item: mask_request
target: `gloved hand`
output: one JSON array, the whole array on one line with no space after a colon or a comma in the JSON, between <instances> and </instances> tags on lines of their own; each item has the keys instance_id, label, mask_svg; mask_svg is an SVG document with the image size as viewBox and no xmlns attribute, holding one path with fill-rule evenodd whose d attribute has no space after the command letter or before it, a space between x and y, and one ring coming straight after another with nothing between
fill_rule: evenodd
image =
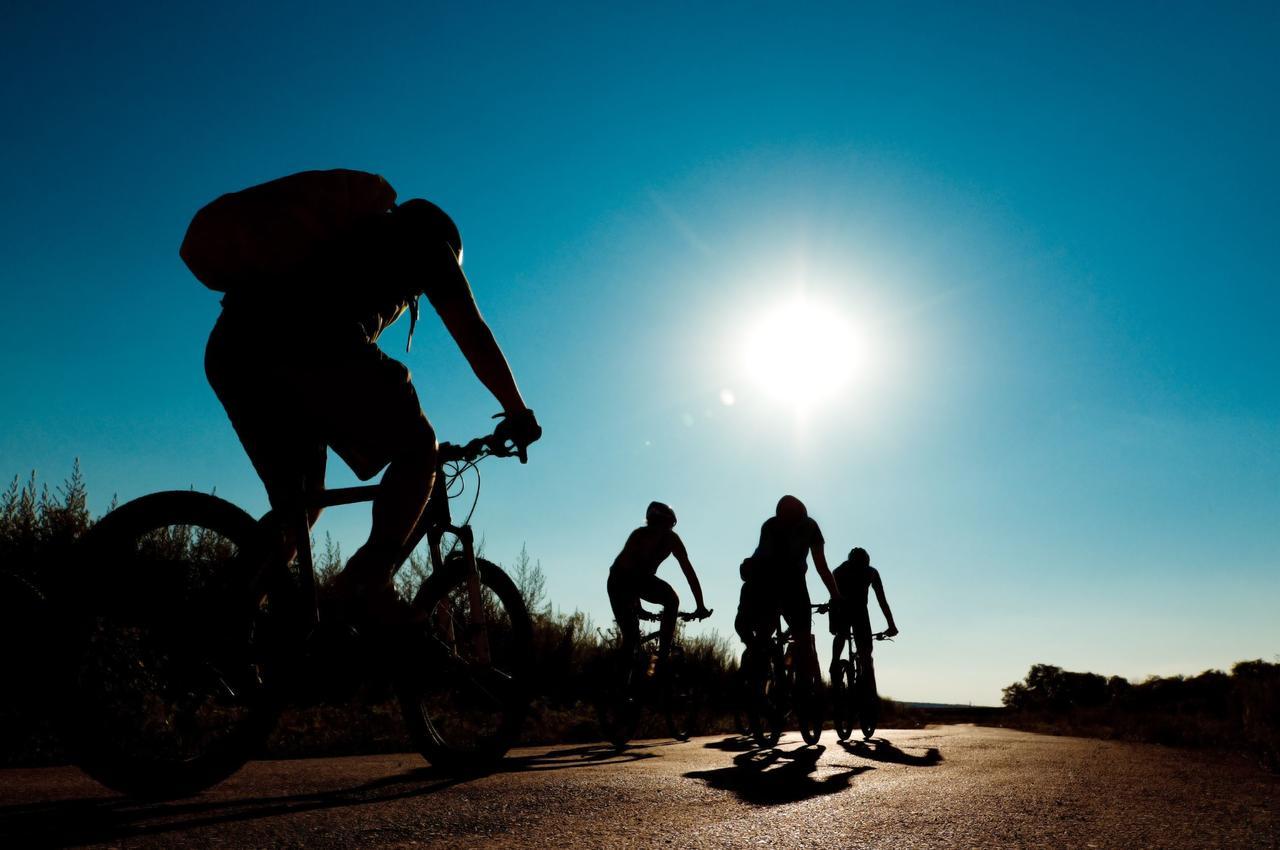
<instances>
[{"instance_id":1,"label":"gloved hand","mask_svg":"<svg viewBox=\"0 0 1280 850\"><path fill-rule=\"evenodd\" d=\"M494 434L503 442L512 442L522 454L526 447L540 438L542 434L542 430L531 408L516 412L502 414L502 420L495 429Z\"/></svg>"}]
</instances>

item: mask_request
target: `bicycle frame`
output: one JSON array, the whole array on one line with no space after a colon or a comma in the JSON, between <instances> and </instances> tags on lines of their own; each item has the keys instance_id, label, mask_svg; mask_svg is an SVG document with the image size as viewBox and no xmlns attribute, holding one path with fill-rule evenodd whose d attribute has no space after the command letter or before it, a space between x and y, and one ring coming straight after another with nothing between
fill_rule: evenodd
<instances>
[{"instance_id":1,"label":"bicycle frame","mask_svg":"<svg viewBox=\"0 0 1280 850\"><path fill-rule=\"evenodd\" d=\"M469 620L475 658L485 665L491 661L480 580L474 549L474 534L469 524L454 525L449 506L449 486L462 471L449 475L445 469L446 464L462 462L470 464L486 456L505 456L505 452L481 437L462 447L446 443L439 445L435 477L426 507L396 560L393 575L401 569L419 543L426 537L433 571L440 571L445 560L440 545L445 534L452 534L460 543L467 570L469 600L472 614ZM341 488L308 490L299 501L299 506L289 511L292 516L285 528L291 528L296 548L306 629L314 628L320 621L314 561L310 537L312 515L324 508L373 501L381 490L381 483ZM262 572L287 568L287 564L265 564L256 586L261 586ZM450 642L454 642L451 623L442 618Z\"/></svg>"}]
</instances>

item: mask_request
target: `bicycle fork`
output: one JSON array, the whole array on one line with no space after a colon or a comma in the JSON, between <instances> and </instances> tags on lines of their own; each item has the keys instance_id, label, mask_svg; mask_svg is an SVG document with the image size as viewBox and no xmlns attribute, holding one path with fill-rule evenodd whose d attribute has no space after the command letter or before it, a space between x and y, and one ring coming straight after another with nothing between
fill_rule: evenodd
<instances>
[{"instance_id":1,"label":"bicycle fork","mask_svg":"<svg viewBox=\"0 0 1280 850\"><path fill-rule=\"evenodd\" d=\"M462 546L466 585L470 615L467 622L467 634L463 637L469 642L472 660L482 665L489 665L491 661L491 652L488 639L487 616L483 591L474 549L473 531L469 526L456 527L450 526L447 530L456 536ZM458 636L454 629L454 618L451 611L442 609L435 612L438 625L445 640L456 651ZM442 560L439 554L439 536L432 540L431 550L436 569L440 568Z\"/></svg>"}]
</instances>

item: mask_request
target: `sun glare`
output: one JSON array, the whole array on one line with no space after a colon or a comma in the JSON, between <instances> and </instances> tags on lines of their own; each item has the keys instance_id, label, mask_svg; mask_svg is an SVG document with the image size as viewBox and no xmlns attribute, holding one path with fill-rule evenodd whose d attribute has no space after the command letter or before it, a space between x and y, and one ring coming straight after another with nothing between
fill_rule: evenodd
<instances>
[{"instance_id":1,"label":"sun glare","mask_svg":"<svg viewBox=\"0 0 1280 850\"><path fill-rule=\"evenodd\" d=\"M742 347L747 375L770 397L800 413L836 398L846 391L861 365L861 343L850 324L832 307L800 297L772 308L748 327Z\"/></svg>"}]
</instances>

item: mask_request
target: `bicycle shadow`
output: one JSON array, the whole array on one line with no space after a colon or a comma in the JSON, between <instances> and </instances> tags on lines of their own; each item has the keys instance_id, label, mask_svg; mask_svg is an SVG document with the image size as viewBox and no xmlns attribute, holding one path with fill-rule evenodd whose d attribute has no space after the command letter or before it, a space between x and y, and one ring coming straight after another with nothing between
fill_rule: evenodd
<instances>
[{"instance_id":1,"label":"bicycle shadow","mask_svg":"<svg viewBox=\"0 0 1280 850\"><path fill-rule=\"evenodd\" d=\"M935 747L928 747L922 755L914 755L903 751L884 738L874 738L869 740L851 741L841 741L841 746L852 755L875 761L918 767L931 767L940 763L943 759L939 749Z\"/></svg>"},{"instance_id":2,"label":"bicycle shadow","mask_svg":"<svg viewBox=\"0 0 1280 850\"><path fill-rule=\"evenodd\" d=\"M826 747L818 745L798 747L792 750L773 749L744 752L734 758L732 766L716 769L687 772L683 776L701 780L711 787L732 792L741 800L754 805L767 806L798 802L815 797L838 793L848 789L854 776L875 769L870 765L852 766L838 765L839 771L820 777L815 776L818 762Z\"/></svg>"},{"instance_id":3,"label":"bicycle shadow","mask_svg":"<svg viewBox=\"0 0 1280 850\"><path fill-rule=\"evenodd\" d=\"M47 802L0 806L0 847L60 848L95 843L123 842L135 838L181 832L197 828L348 807L357 807L428 796L484 777L450 777L433 768L424 766L342 788L289 794L244 796L212 800L199 798L151 803L120 797L75 798ZM650 752L620 752L604 744L557 749L535 755L508 757L492 773L512 773L554 770L632 762L657 756Z\"/></svg>"}]
</instances>

